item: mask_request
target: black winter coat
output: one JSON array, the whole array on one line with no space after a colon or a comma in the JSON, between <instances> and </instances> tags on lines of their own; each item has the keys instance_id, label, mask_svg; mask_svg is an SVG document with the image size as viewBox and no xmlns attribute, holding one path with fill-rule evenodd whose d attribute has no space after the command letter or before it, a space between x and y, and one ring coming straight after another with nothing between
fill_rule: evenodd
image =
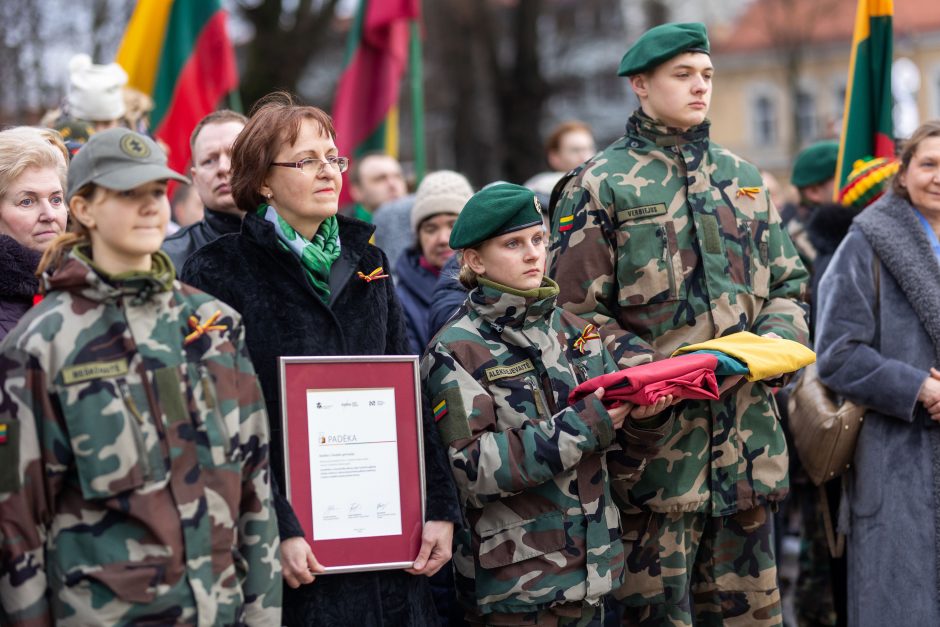
<instances>
[{"instance_id":1,"label":"black winter coat","mask_svg":"<svg viewBox=\"0 0 940 627\"><path fill-rule=\"evenodd\" d=\"M271 459L277 485L283 485L284 473L278 365L279 356L408 354L403 315L390 278L366 283L356 272L368 274L378 267L390 267L382 250L368 243L374 227L354 219L338 216L341 254L332 267L330 278L331 298L326 305L311 287L298 257L280 247L272 224L249 211L239 234L223 236L194 253L182 268L181 280L208 292L237 309L244 319L248 348L265 396L271 427ZM416 577L399 570L320 576L314 583L295 590L285 587L284 623L288 625L355 625L359 627L386 625L421 626L435 623L434 607L426 577ZM459 507L445 452L425 401L424 441L427 491L426 512L428 520L460 521ZM281 539L304 535L285 497L274 494Z\"/></svg>"},{"instance_id":2,"label":"black winter coat","mask_svg":"<svg viewBox=\"0 0 940 627\"><path fill-rule=\"evenodd\" d=\"M26 247L11 237L0 234L0 341L3 339L32 305L34 296L38 291L39 283L34 274L42 254Z\"/></svg>"},{"instance_id":3,"label":"black winter coat","mask_svg":"<svg viewBox=\"0 0 940 627\"><path fill-rule=\"evenodd\" d=\"M837 248L847 234L852 222L860 210L833 203L828 203L816 207L806 223L806 231L810 242L816 251L810 285L811 311L811 331L815 333L819 296L818 289L820 281L834 255Z\"/></svg>"}]
</instances>

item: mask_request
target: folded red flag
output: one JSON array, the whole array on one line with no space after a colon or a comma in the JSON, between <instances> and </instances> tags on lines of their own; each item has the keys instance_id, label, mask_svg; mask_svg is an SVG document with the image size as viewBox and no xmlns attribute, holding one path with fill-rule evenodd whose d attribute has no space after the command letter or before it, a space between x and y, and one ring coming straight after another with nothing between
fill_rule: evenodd
<instances>
[{"instance_id":1,"label":"folded red flag","mask_svg":"<svg viewBox=\"0 0 940 627\"><path fill-rule=\"evenodd\" d=\"M715 355L698 353L664 359L593 378L577 386L569 395L569 404L586 397L601 387L605 388L604 404L608 407L615 407L627 402L643 405L652 405L660 398L671 394L677 399L718 400L718 386L715 375L718 359Z\"/></svg>"}]
</instances>

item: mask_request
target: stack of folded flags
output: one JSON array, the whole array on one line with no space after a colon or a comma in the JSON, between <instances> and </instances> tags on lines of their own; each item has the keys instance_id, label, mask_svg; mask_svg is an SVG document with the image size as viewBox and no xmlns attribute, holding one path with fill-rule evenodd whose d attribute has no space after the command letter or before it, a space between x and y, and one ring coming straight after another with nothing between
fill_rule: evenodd
<instances>
[{"instance_id":1,"label":"stack of folded flags","mask_svg":"<svg viewBox=\"0 0 940 627\"><path fill-rule=\"evenodd\" d=\"M717 376L742 375L749 381L765 380L795 371L815 361L815 353L797 342L785 339L761 336L748 332L739 332L727 336L683 347L675 351L672 357L593 378L577 386L569 395L569 404L584 398L603 386L605 390L603 401L607 407L616 407L626 402L643 405L651 405L664 396L671 395L678 400L718 400Z\"/></svg>"}]
</instances>

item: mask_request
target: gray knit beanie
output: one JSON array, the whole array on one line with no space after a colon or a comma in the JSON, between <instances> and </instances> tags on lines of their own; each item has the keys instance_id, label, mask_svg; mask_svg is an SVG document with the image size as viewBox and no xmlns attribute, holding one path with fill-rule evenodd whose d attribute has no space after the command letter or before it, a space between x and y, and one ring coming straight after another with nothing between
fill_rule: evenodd
<instances>
[{"instance_id":1,"label":"gray knit beanie","mask_svg":"<svg viewBox=\"0 0 940 627\"><path fill-rule=\"evenodd\" d=\"M456 172L447 170L441 170L429 174L424 177L416 192L414 204L411 213L411 229L414 233L423 220L437 214L446 213L458 215L473 194L472 186L464 176Z\"/></svg>"}]
</instances>

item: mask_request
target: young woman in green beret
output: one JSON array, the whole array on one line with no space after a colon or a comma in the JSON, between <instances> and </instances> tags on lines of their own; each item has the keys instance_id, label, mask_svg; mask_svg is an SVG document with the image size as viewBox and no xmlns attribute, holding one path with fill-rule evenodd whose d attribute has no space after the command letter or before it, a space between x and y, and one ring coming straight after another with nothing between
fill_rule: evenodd
<instances>
[{"instance_id":1,"label":"young woman in green beret","mask_svg":"<svg viewBox=\"0 0 940 627\"><path fill-rule=\"evenodd\" d=\"M616 491L629 488L669 427L671 396L652 406L605 408L602 389L587 399L568 405L569 392L581 382L617 369L591 324L555 306L557 284L544 276L546 232L534 192L516 185L498 183L472 196L455 224L449 243L462 254L461 281L471 290L462 309L431 342L421 367L438 428L445 443L468 525L456 536L455 561L459 591L472 624L602 624L605 596L621 584L624 565Z\"/></svg>"}]
</instances>

